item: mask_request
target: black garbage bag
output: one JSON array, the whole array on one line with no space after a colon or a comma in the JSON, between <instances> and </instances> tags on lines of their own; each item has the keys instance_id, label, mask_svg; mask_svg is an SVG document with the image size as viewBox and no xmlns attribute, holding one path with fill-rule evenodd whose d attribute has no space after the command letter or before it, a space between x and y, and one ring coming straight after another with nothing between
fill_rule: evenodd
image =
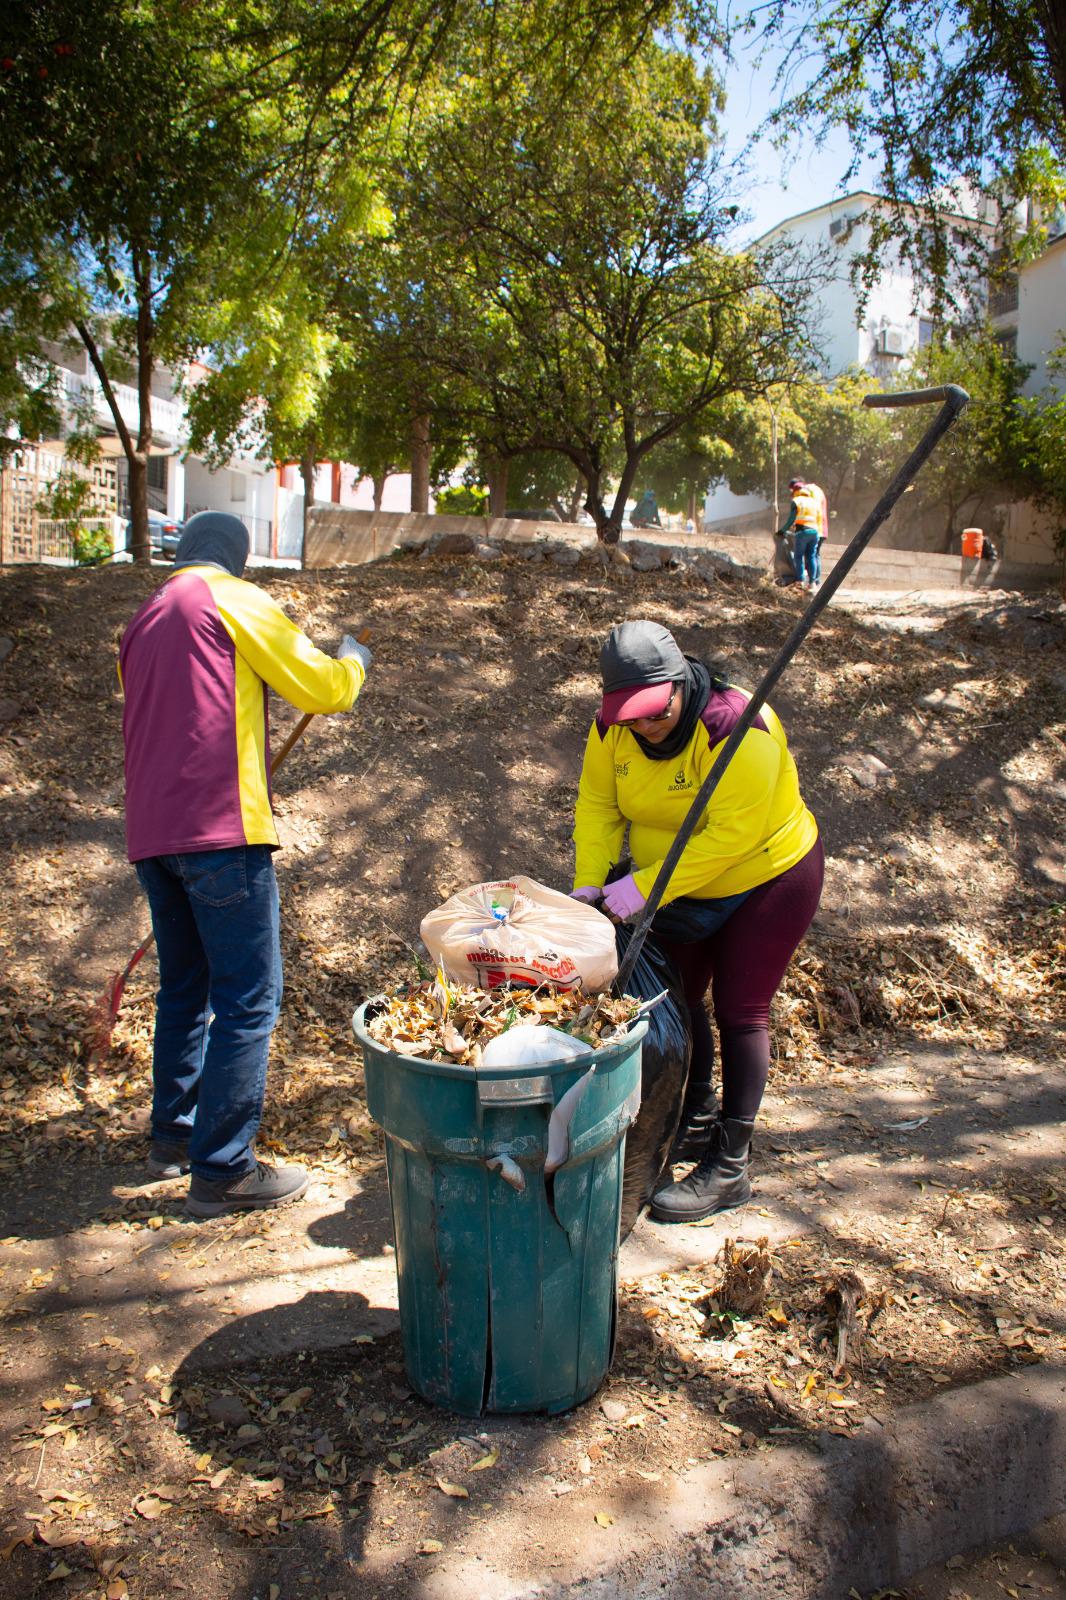
<instances>
[{"instance_id":1,"label":"black garbage bag","mask_svg":"<svg viewBox=\"0 0 1066 1600\"><path fill-rule=\"evenodd\" d=\"M692 1048L689 1015L679 974L664 950L649 936L645 939L626 991L641 1000L650 999L669 988L669 994L650 1014L642 1049L642 1102L638 1118L627 1134L623 1178L620 1236L626 1239L650 1197L663 1170L679 1122ZM633 929L621 924L616 927L616 944L620 962L627 948Z\"/></svg>"}]
</instances>

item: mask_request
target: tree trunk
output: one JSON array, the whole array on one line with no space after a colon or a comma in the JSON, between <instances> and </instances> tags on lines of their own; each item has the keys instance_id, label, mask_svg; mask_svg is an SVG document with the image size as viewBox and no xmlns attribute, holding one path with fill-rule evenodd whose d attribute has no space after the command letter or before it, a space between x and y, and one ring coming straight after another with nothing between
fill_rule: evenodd
<instances>
[{"instance_id":1,"label":"tree trunk","mask_svg":"<svg viewBox=\"0 0 1066 1600\"><path fill-rule=\"evenodd\" d=\"M87 322L76 318L75 325L100 384L128 464L132 533L131 552L135 564L150 565L151 553L148 518L147 465L152 443L151 390L154 365L154 328L150 258L134 249L132 262L137 301L136 347L137 352L138 436L135 444L120 409L102 354Z\"/></svg>"},{"instance_id":2,"label":"tree trunk","mask_svg":"<svg viewBox=\"0 0 1066 1600\"><path fill-rule=\"evenodd\" d=\"M154 361L154 323L152 314L151 271L144 259L135 256L133 264L137 289L138 310L137 323L137 379L139 426L136 452L129 455L131 514L134 532L134 559L150 564L151 555L148 516L147 466L152 440L151 390ZM139 554L142 542L142 528L144 553Z\"/></svg>"},{"instance_id":3,"label":"tree trunk","mask_svg":"<svg viewBox=\"0 0 1066 1600\"><path fill-rule=\"evenodd\" d=\"M587 488L584 508L593 520L596 528L598 540L605 545L612 546L619 544L621 530L621 518L609 514L604 503L600 488L602 474L600 468L584 464L581 469Z\"/></svg>"},{"instance_id":4,"label":"tree trunk","mask_svg":"<svg viewBox=\"0 0 1066 1600\"><path fill-rule=\"evenodd\" d=\"M577 472L569 500L567 520L571 524L576 523L581 506L582 488L582 479L581 474Z\"/></svg>"},{"instance_id":5,"label":"tree trunk","mask_svg":"<svg viewBox=\"0 0 1066 1600\"><path fill-rule=\"evenodd\" d=\"M304 487L301 551L301 566L303 563L303 551L306 546L309 513L313 502L317 460L316 441L312 438L305 443L300 462L300 472Z\"/></svg>"},{"instance_id":6,"label":"tree trunk","mask_svg":"<svg viewBox=\"0 0 1066 1600\"><path fill-rule=\"evenodd\" d=\"M387 475L382 474L372 476L373 494L373 508L375 512L381 512L384 491L387 479Z\"/></svg>"},{"instance_id":7,"label":"tree trunk","mask_svg":"<svg viewBox=\"0 0 1066 1600\"><path fill-rule=\"evenodd\" d=\"M605 531L600 531L600 536L606 543L617 544L620 538L621 527L625 512L625 506L637 473L641 458L639 454L627 457L615 496L613 509L605 524Z\"/></svg>"},{"instance_id":8,"label":"tree trunk","mask_svg":"<svg viewBox=\"0 0 1066 1600\"><path fill-rule=\"evenodd\" d=\"M411 420L410 434L411 512L428 513L429 507L430 435L430 419L427 413L420 413Z\"/></svg>"},{"instance_id":9,"label":"tree trunk","mask_svg":"<svg viewBox=\"0 0 1066 1600\"><path fill-rule=\"evenodd\" d=\"M489 494L488 505L488 517L503 517L506 513L509 471L509 460L496 457L488 460L486 467L486 475Z\"/></svg>"},{"instance_id":10,"label":"tree trunk","mask_svg":"<svg viewBox=\"0 0 1066 1600\"><path fill-rule=\"evenodd\" d=\"M147 456L132 450L127 455L130 515L133 531L132 555L135 563L150 564L151 556L148 515Z\"/></svg>"}]
</instances>

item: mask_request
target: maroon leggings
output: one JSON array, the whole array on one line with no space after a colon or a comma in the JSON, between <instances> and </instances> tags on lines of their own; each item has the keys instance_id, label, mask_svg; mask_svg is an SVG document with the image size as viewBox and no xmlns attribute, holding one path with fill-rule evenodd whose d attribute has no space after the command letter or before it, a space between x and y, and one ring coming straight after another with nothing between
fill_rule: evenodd
<instances>
[{"instance_id":1,"label":"maroon leggings","mask_svg":"<svg viewBox=\"0 0 1066 1600\"><path fill-rule=\"evenodd\" d=\"M774 879L756 888L712 936L687 944L658 939L680 970L692 1024L693 1052L688 1084L693 1088L708 1086L713 1079L714 1041L703 999L710 985L721 1048L722 1115L753 1120L761 1103L768 1075L770 1059L768 1024L770 1004L792 957L812 921L819 904L824 876L824 852L820 839L800 862Z\"/></svg>"}]
</instances>

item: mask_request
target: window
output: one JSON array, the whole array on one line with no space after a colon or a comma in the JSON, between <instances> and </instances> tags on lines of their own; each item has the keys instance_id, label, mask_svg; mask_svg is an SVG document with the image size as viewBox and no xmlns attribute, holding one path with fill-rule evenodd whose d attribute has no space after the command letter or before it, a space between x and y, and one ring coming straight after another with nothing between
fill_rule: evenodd
<instances>
[{"instance_id":1,"label":"window","mask_svg":"<svg viewBox=\"0 0 1066 1600\"><path fill-rule=\"evenodd\" d=\"M932 318L918 317L918 349L926 348L933 342L936 332L936 325Z\"/></svg>"},{"instance_id":2,"label":"window","mask_svg":"<svg viewBox=\"0 0 1066 1600\"><path fill-rule=\"evenodd\" d=\"M242 474L230 472L230 501L236 503L244 503L246 497L245 486L245 479Z\"/></svg>"},{"instance_id":3,"label":"window","mask_svg":"<svg viewBox=\"0 0 1066 1600\"><path fill-rule=\"evenodd\" d=\"M1019 282L1017 274L1009 274L1001 278L995 279L989 284L988 299L988 315L994 319L1017 310L1019 302Z\"/></svg>"},{"instance_id":4,"label":"window","mask_svg":"<svg viewBox=\"0 0 1066 1600\"><path fill-rule=\"evenodd\" d=\"M1019 281L1017 272L1002 271L1006 256L1005 251L999 250L994 252L990 260L990 274L988 284L988 315L993 319L1017 310L1019 301Z\"/></svg>"}]
</instances>

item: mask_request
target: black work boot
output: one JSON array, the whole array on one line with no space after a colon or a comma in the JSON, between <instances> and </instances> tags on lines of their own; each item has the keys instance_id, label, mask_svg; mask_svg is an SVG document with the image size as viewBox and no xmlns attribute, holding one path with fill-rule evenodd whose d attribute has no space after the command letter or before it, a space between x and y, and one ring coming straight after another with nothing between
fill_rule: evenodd
<instances>
[{"instance_id":1,"label":"black work boot","mask_svg":"<svg viewBox=\"0 0 1066 1600\"><path fill-rule=\"evenodd\" d=\"M653 1195L650 1205L651 1216L657 1221L678 1223L699 1221L719 1211L744 1205L752 1195L747 1169L754 1122L746 1119L720 1118L713 1129L710 1143L700 1162L686 1177L659 1190Z\"/></svg>"},{"instance_id":2,"label":"black work boot","mask_svg":"<svg viewBox=\"0 0 1066 1600\"><path fill-rule=\"evenodd\" d=\"M668 1158L668 1164L698 1160L708 1148L718 1122L719 1110L713 1084L703 1084L686 1091L679 1124Z\"/></svg>"},{"instance_id":3,"label":"black work boot","mask_svg":"<svg viewBox=\"0 0 1066 1600\"><path fill-rule=\"evenodd\" d=\"M299 1199L307 1189L309 1180L305 1172L299 1167L272 1167L258 1161L253 1169L228 1183L214 1183L192 1175L186 1213L198 1217L213 1217L236 1211L255 1210L283 1205Z\"/></svg>"}]
</instances>

